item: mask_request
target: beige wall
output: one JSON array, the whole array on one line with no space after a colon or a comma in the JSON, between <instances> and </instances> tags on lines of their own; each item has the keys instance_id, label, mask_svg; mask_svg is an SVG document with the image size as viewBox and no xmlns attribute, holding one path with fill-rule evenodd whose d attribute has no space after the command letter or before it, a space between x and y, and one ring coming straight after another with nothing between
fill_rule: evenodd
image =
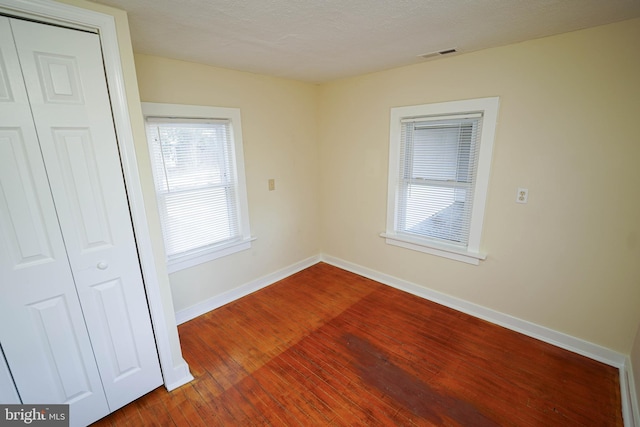
<instances>
[{"instance_id":1,"label":"beige wall","mask_svg":"<svg viewBox=\"0 0 640 427\"><path fill-rule=\"evenodd\" d=\"M242 117L245 163L251 231L256 238L251 249L171 274L170 278L176 311L182 310L319 253L319 215L318 198L319 170L317 140L317 86L298 82L145 55L135 55L141 101L240 108ZM275 178L276 191L268 191L269 178ZM150 175L150 170L145 163L142 173Z\"/></svg>"},{"instance_id":2,"label":"beige wall","mask_svg":"<svg viewBox=\"0 0 640 427\"><path fill-rule=\"evenodd\" d=\"M126 89L161 292L168 323L173 321L173 307L183 309L321 252L593 342L631 356L636 386L640 384L640 211L640 166L640 139L634 131L640 112L640 51L640 20L634 20L339 81L319 86L142 55L133 60L126 13L82 0L60 1L115 16ZM490 257L478 267L385 245L378 235L385 227L389 111L391 107L478 97L501 96L501 104L482 246ZM242 113L252 234L258 238L251 250L167 276L155 198L139 101L240 107ZM515 190L519 185L530 188L529 205L515 205ZM176 334L171 345L177 361L181 357ZM277 191L267 192L267 179L276 178Z\"/></svg>"},{"instance_id":3,"label":"beige wall","mask_svg":"<svg viewBox=\"0 0 640 427\"><path fill-rule=\"evenodd\" d=\"M627 354L630 352L640 318L640 138L636 127L640 118L640 49L640 19L629 21L458 56L330 83L321 87L319 117L319 141L321 156L322 252ZM482 245L489 258L477 267L388 245L377 235L384 230L386 217L389 114L390 107L482 97L497 96L501 99ZM529 188L529 204L515 204L516 187Z\"/></svg>"},{"instance_id":4,"label":"beige wall","mask_svg":"<svg viewBox=\"0 0 640 427\"><path fill-rule=\"evenodd\" d=\"M142 101L239 107L242 113L251 224L256 240L253 249L170 275L176 310L181 310L321 252L628 354L640 319L639 255L640 205L637 198L640 170L636 165L640 147L633 128L640 112L639 57L634 41L640 39L640 19L463 55L316 86L297 82L144 55L135 55ZM473 266L386 245L378 235L385 227L389 116L390 107L498 95L501 101L482 247L490 254L486 262ZM528 205L515 204L515 192L519 185L530 189ZM277 190L269 193L266 180L276 178ZM140 169L150 177L146 163Z\"/></svg>"},{"instance_id":5,"label":"beige wall","mask_svg":"<svg viewBox=\"0 0 640 427\"><path fill-rule=\"evenodd\" d=\"M640 114L640 57L635 41L640 40L640 19L434 61L319 86L137 54L134 68L125 13L79 0L67 0L73 4L111 14L116 18L138 159L157 260L164 258L138 96L144 101L240 107L242 114L252 235L257 236L253 249L170 275L175 310L181 310L318 253L322 252L626 353L631 352L640 318L640 221L639 183L640 140L633 131ZM389 111L390 107L496 95L502 97L482 245L490 257L478 267L386 245L378 235L385 227ZM514 202L517 186L530 188L529 205L519 205ZM166 271L160 262L157 270L166 298L169 289ZM276 178L277 191L269 193L266 180ZM633 361L638 361L637 338Z\"/></svg>"}]
</instances>

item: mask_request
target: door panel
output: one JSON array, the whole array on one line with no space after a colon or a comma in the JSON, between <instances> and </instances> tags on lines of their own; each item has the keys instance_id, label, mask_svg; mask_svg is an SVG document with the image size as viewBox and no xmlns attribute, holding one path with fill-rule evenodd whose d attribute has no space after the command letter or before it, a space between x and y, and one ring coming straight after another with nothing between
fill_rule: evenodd
<instances>
[{"instance_id":1,"label":"door panel","mask_svg":"<svg viewBox=\"0 0 640 427\"><path fill-rule=\"evenodd\" d=\"M58 401L72 404L85 398L91 394L90 380L82 365L81 349L73 331L72 317L65 296L61 295L27 305L37 334L34 338L42 344L41 349L47 360L47 366L57 390Z\"/></svg>"},{"instance_id":2,"label":"door panel","mask_svg":"<svg viewBox=\"0 0 640 427\"><path fill-rule=\"evenodd\" d=\"M8 76L4 58L4 55L0 54L0 102L12 102L14 101L11 89L11 85ZM15 49L10 44L11 39L7 39L2 45L6 50L11 50ZM11 34L6 32L6 30L2 32L3 36L10 36Z\"/></svg>"},{"instance_id":3,"label":"door panel","mask_svg":"<svg viewBox=\"0 0 640 427\"><path fill-rule=\"evenodd\" d=\"M94 148L89 129L83 128L56 128L52 130L56 153L65 187L69 211L76 226L78 242L78 251L83 254L91 250L107 249L113 247L111 234L108 223L106 206L103 188L98 175Z\"/></svg>"},{"instance_id":4,"label":"door panel","mask_svg":"<svg viewBox=\"0 0 640 427\"><path fill-rule=\"evenodd\" d=\"M142 280L124 185L115 133L113 125L98 35L16 20L10 20L48 175L62 233L109 406L114 410L160 385L162 381ZM104 312L106 294L119 296L113 299L112 308L123 311L116 322ZM119 293L99 292L105 285L115 283Z\"/></svg>"},{"instance_id":5,"label":"door panel","mask_svg":"<svg viewBox=\"0 0 640 427\"><path fill-rule=\"evenodd\" d=\"M27 268L36 264L41 264L55 261L52 257L52 246L46 228L41 208L41 203L33 179L36 174L29 161L22 130L18 127L0 127L0 182L7 183L0 188L0 214L2 218L1 222L8 251L12 260L13 268Z\"/></svg>"},{"instance_id":6,"label":"door panel","mask_svg":"<svg viewBox=\"0 0 640 427\"><path fill-rule=\"evenodd\" d=\"M78 66L76 60L73 56L58 55L39 52L35 52L34 54L38 75L41 80L41 84L43 100L48 103L54 104L58 103L84 105L79 76Z\"/></svg>"},{"instance_id":7,"label":"door panel","mask_svg":"<svg viewBox=\"0 0 640 427\"><path fill-rule=\"evenodd\" d=\"M0 52L4 98L0 99L0 295L0 341L23 403L69 403L74 420L79 425L91 422L109 413L107 404L67 257L35 131L8 19L0 16ZM62 329L52 330L55 325Z\"/></svg>"},{"instance_id":8,"label":"door panel","mask_svg":"<svg viewBox=\"0 0 640 427\"><path fill-rule=\"evenodd\" d=\"M135 338L131 327L132 323L127 309L124 291L120 280L111 280L92 286L94 297L97 303L101 323L107 327L108 341L115 344L109 348L115 376L115 381L123 380L126 376L136 374L141 365L135 343Z\"/></svg>"}]
</instances>

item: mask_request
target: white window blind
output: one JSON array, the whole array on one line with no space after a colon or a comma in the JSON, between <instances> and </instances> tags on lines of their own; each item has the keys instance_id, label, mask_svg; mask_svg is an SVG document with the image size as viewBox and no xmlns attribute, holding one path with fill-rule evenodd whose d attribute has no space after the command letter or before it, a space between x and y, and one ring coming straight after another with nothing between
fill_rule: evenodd
<instances>
[{"instance_id":1,"label":"white window blind","mask_svg":"<svg viewBox=\"0 0 640 427\"><path fill-rule=\"evenodd\" d=\"M489 182L492 152L498 115L499 98L492 97L390 108L390 133L387 220L386 232L381 234L388 244L477 265L487 256L480 248L483 223Z\"/></svg>"},{"instance_id":2,"label":"white window blind","mask_svg":"<svg viewBox=\"0 0 640 427\"><path fill-rule=\"evenodd\" d=\"M154 177L167 255L169 260L242 239L243 234L238 199L238 186L232 130L230 120L188 119L181 118L147 117L146 124L148 138L151 148Z\"/></svg>"},{"instance_id":3,"label":"white window blind","mask_svg":"<svg viewBox=\"0 0 640 427\"><path fill-rule=\"evenodd\" d=\"M396 223L398 228L396 232L423 237L465 247L468 242L480 140L481 114L467 114L456 116L414 118L402 121L401 132L399 192Z\"/></svg>"}]
</instances>

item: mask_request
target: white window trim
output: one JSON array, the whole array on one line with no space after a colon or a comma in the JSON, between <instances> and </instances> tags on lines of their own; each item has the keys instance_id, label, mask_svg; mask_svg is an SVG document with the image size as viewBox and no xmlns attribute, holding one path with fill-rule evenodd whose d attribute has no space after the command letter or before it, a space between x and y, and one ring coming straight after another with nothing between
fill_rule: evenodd
<instances>
[{"instance_id":1,"label":"white window trim","mask_svg":"<svg viewBox=\"0 0 640 427\"><path fill-rule=\"evenodd\" d=\"M251 248L251 242L256 238L251 236L249 221L249 214L247 198L245 169L244 164L243 143L240 108L235 108L157 103L142 102L142 109L144 117L159 117L193 119L226 119L230 121L232 135L234 143L238 187L239 218L242 232L241 239L230 242L226 242L176 257L167 260L167 271L171 273ZM153 159L152 146L148 144L150 154Z\"/></svg>"},{"instance_id":2,"label":"white window trim","mask_svg":"<svg viewBox=\"0 0 640 427\"><path fill-rule=\"evenodd\" d=\"M175 257L168 261L167 267L167 271L171 273L194 266L241 251L246 250L251 248L251 242L255 240L255 237L250 237L237 241L229 242L204 249L195 253L190 253Z\"/></svg>"},{"instance_id":3,"label":"white window trim","mask_svg":"<svg viewBox=\"0 0 640 427\"><path fill-rule=\"evenodd\" d=\"M486 254L480 251L481 238L490 173L492 154L496 128L499 103L499 97L484 98L391 108L390 119L390 134L387 217L386 232L381 234L389 244L406 248L476 265L486 258ZM468 113L483 112L483 119L480 148L468 244L466 248L443 244L424 238L396 234L396 221L397 189L400 163L401 125L402 120L424 116Z\"/></svg>"}]
</instances>

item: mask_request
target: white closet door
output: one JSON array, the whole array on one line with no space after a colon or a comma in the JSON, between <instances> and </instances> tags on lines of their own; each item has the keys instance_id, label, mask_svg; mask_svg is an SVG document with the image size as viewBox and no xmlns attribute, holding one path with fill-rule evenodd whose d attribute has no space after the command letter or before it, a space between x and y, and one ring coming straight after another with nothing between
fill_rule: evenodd
<instances>
[{"instance_id":1,"label":"white closet door","mask_svg":"<svg viewBox=\"0 0 640 427\"><path fill-rule=\"evenodd\" d=\"M19 20L10 20L35 123L65 244L105 392L112 411L161 385L162 380L135 243L111 112L98 35Z\"/></svg>"},{"instance_id":2,"label":"white closet door","mask_svg":"<svg viewBox=\"0 0 640 427\"><path fill-rule=\"evenodd\" d=\"M0 346L0 403L5 404L18 404L22 403L16 389L3 353Z\"/></svg>"},{"instance_id":3,"label":"white closet door","mask_svg":"<svg viewBox=\"0 0 640 427\"><path fill-rule=\"evenodd\" d=\"M24 403L69 403L75 425L87 424L107 414L109 410L102 386L67 257L34 127L8 19L0 16L0 296L0 340L14 379Z\"/></svg>"}]
</instances>

